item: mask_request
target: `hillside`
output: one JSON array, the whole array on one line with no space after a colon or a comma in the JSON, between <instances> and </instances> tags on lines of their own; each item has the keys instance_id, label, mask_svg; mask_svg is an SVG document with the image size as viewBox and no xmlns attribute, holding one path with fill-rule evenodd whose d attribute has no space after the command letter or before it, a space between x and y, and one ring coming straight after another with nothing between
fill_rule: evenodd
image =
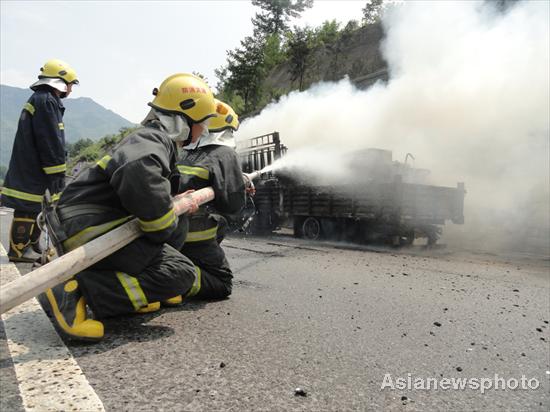
<instances>
[{"instance_id":1,"label":"hillside","mask_svg":"<svg viewBox=\"0 0 550 412\"><path fill-rule=\"evenodd\" d=\"M135 125L112 111L105 108L86 96L74 99L69 98L62 100L67 110L64 118L66 138L68 143L74 142L82 138L89 138L93 140L97 140L105 135L117 133L119 129L133 126ZM31 89L24 89L0 84L0 143L1 147L0 164L8 165L21 108L32 93Z\"/></svg>"},{"instance_id":2,"label":"hillside","mask_svg":"<svg viewBox=\"0 0 550 412\"><path fill-rule=\"evenodd\" d=\"M378 79L387 79L387 65L382 56L380 48L384 36L383 27L379 22L358 28L350 32L343 30L337 40L314 50L307 66L304 77L304 89L313 84L320 81L336 81L348 76L360 89L368 86ZM276 88L288 91L297 89L297 81L292 81L290 63L285 61L272 69L264 82L264 88L271 89Z\"/></svg>"}]
</instances>

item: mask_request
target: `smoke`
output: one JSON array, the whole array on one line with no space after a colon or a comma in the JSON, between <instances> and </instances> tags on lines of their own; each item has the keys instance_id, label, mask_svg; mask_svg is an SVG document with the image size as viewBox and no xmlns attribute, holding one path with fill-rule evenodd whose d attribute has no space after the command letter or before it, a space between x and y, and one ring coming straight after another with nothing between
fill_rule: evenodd
<instances>
[{"instance_id":1,"label":"smoke","mask_svg":"<svg viewBox=\"0 0 550 412\"><path fill-rule=\"evenodd\" d=\"M293 157L296 166L308 162L307 168L324 177L333 169L338 171L338 176L345 179L341 158L342 152L370 147L392 150L394 160L403 161L406 153L412 153L416 160L415 166L430 169L434 184L453 186L459 181L466 183L465 218L470 224L460 229L464 239L477 239L484 247L491 248L497 239L506 239L507 247L516 247L534 236L542 242L545 253L549 253L549 132L550 128L549 53L549 2L537 1L519 2L503 13L488 3L466 1L462 2L409 2L389 9L384 18L386 37L382 49L390 71L390 81L386 84L378 83L367 90L358 90L345 79L339 82L319 84L304 92L293 92L265 108L260 115L243 122L237 138L247 138L277 130ZM453 232L447 225L443 232Z\"/></svg>"}]
</instances>

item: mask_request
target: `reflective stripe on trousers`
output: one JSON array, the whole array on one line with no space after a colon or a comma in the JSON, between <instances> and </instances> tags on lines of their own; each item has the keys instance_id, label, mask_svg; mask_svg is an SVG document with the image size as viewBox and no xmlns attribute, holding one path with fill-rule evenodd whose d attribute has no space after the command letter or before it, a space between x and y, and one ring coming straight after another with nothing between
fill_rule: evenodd
<instances>
[{"instance_id":1,"label":"reflective stripe on trousers","mask_svg":"<svg viewBox=\"0 0 550 412\"><path fill-rule=\"evenodd\" d=\"M139 309L148 305L147 299L139 283L138 279L125 273L121 272L116 272L117 277L127 294L133 306L136 311Z\"/></svg>"},{"instance_id":2,"label":"reflective stripe on trousers","mask_svg":"<svg viewBox=\"0 0 550 412\"><path fill-rule=\"evenodd\" d=\"M189 291L185 296L186 297L191 297L196 295L199 293L201 286L201 269L197 266L195 266L195 271L196 271L195 275L195 279L193 285Z\"/></svg>"},{"instance_id":3,"label":"reflective stripe on trousers","mask_svg":"<svg viewBox=\"0 0 550 412\"><path fill-rule=\"evenodd\" d=\"M213 239L217 236L218 226L217 224L215 227L206 230L200 231L188 232L185 242L189 243L196 242L204 241Z\"/></svg>"}]
</instances>

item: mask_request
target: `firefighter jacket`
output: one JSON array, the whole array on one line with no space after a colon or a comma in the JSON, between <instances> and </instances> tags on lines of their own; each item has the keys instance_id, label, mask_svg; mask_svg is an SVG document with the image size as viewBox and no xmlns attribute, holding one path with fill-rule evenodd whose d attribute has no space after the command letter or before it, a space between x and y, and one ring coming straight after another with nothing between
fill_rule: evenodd
<instances>
[{"instance_id":1,"label":"firefighter jacket","mask_svg":"<svg viewBox=\"0 0 550 412\"><path fill-rule=\"evenodd\" d=\"M56 197L63 188L66 168L64 126L63 121L64 107L60 98L53 93L49 87L43 86L32 95L24 106L20 116L8 170L2 192L2 205L20 211L30 213L39 213L44 192L48 189Z\"/></svg>"},{"instance_id":2,"label":"firefighter jacket","mask_svg":"<svg viewBox=\"0 0 550 412\"><path fill-rule=\"evenodd\" d=\"M239 212L245 204L245 185L239 160L234 149L221 145L208 145L192 150L185 150L184 154L178 164L178 169L181 175L180 186L180 192L190 189L196 190L210 186L214 189L215 196L212 205L201 206L198 212L190 216L189 229L185 242L188 243L210 241L216 238L218 227L218 219L215 214L231 214Z\"/></svg>"},{"instance_id":3,"label":"firefighter jacket","mask_svg":"<svg viewBox=\"0 0 550 412\"><path fill-rule=\"evenodd\" d=\"M65 250L71 250L118 226L136 216L146 238L155 243L173 243L181 248L185 234L177 234L178 218L175 213L172 197L179 187L179 175L176 168L177 152L175 144L161 128L157 121L152 121L125 137L121 142L110 154L103 157L93 166L81 172L78 176L63 192L57 206L57 211L67 239L63 243ZM174 235L182 237L181 242L174 240Z\"/></svg>"}]
</instances>

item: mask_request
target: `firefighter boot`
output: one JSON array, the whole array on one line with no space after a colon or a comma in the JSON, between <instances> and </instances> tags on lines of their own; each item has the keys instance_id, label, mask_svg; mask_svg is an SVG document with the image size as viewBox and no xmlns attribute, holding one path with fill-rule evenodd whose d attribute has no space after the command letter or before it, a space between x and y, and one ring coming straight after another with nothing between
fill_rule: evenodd
<instances>
[{"instance_id":1,"label":"firefighter boot","mask_svg":"<svg viewBox=\"0 0 550 412\"><path fill-rule=\"evenodd\" d=\"M166 307L175 307L179 305L183 302L183 298L182 295L180 295L167 299L162 302L162 305Z\"/></svg>"},{"instance_id":2,"label":"firefighter boot","mask_svg":"<svg viewBox=\"0 0 550 412\"><path fill-rule=\"evenodd\" d=\"M85 341L98 341L104 336L104 328L102 323L96 320L91 319L87 319L86 302L78 287L78 281L73 278L67 282L59 284L53 288L46 291L46 299L40 299L47 305L47 309L52 316L60 332L65 336L71 339Z\"/></svg>"},{"instance_id":3,"label":"firefighter boot","mask_svg":"<svg viewBox=\"0 0 550 412\"><path fill-rule=\"evenodd\" d=\"M136 313L143 314L155 312L159 310L160 310L160 302L151 302L153 303L149 303L148 305L136 310Z\"/></svg>"},{"instance_id":4,"label":"firefighter boot","mask_svg":"<svg viewBox=\"0 0 550 412\"><path fill-rule=\"evenodd\" d=\"M10 234L10 246L8 254L9 261L14 262L32 263L41 257L31 248L31 235L36 224L34 218L24 217L14 217L12 223Z\"/></svg>"},{"instance_id":5,"label":"firefighter boot","mask_svg":"<svg viewBox=\"0 0 550 412\"><path fill-rule=\"evenodd\" d=\"M40 228L36 222L35 222L30 236L31 246L34 252L35 252L40 255L42 255L42 248L40 244L41 229Z\"/></svg>"}]
</instances>

